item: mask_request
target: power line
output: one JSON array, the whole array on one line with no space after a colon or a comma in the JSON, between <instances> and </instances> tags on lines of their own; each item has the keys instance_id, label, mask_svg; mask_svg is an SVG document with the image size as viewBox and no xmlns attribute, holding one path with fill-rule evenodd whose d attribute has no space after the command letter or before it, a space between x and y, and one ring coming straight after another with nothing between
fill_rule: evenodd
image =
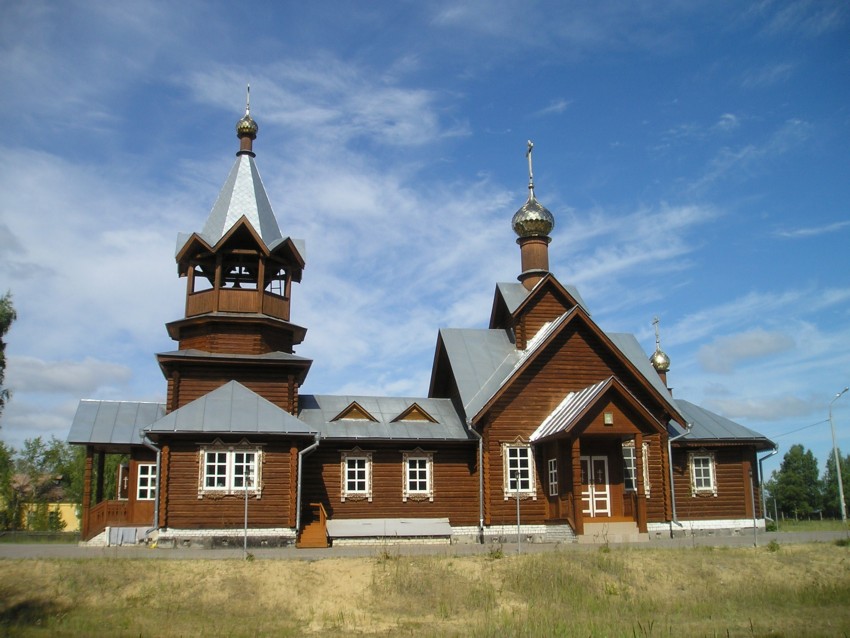
<instances>
[{"instance_id":1,"label":"power line","mask_svg":"<svg viewBox=\"0 0 850 638\"><path fill-rule=\"evenodd\" d=\"M819 421L803 427L795 429L785 433L774 436L773 438L780 438L804 430L829 422L827 418L823 420Z\"/></svg>"}]
</instances>

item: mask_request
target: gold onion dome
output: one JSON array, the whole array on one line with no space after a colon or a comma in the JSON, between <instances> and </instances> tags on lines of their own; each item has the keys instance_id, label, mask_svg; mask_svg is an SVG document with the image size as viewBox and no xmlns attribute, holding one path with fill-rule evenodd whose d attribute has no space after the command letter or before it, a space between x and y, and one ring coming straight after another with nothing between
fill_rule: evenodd
<instances>
[{"instance_id":1,"label":"gold onion dome","mask_svg":"<svg viewBox=\"0 0 850 638\"><path fill-rule=\"evenodd\" d=\"M512 219L512 225L513 229L519 237L548 236L554 227L555 222L554 217L550 211L538 202L532 194L527 201L514 215Z\"/></svg>"},{"instance_id":2,"label":"gold onion dome","mask_svg":"<svg viewBox=\"0 0 850 638\"><path fill-rule=\"evenodd\" d=\"M244 116L237 122L236 126L237 136L240 138L247 136L253 139L256 137L258 130L258 126L254 119L250 116L250 84L247 88L246 107Z\"/></svg>"},{"instance_id":3,"label":"gold onion dome","mask_svg":"<svg viewBox=\"0 0 850 638\"><path fill-rule=\"evenodd\" d=\"M255 137L258 131L258 125L247 111L244 116L237 122L236 127L237 135L241 137L245 135Z\"/></svg>"},{"instance_id":4,"label":"gold onion dome","mask_svg":"<svg viewBox=\"0 0 850 638\"><path fill-rule=\"evenodd\" d=\"M670 360L666 353L659 349L657 349L650 358L650 362L657 372L668 372L670 367Z\"/></svg>"},{"instance_id":5,"label":"gold onion dome","mask_svg":"<svg viewBox=\"0 0 850 638\"><path fill-rule=\"evenodd\" d=\"M660 373L665 373L669 371L670 365L670 360L666 353L661 349L660 342L659 320L657 316L653 318L653 323L655 331L656 341L656 347L654 352L649 359L655 370Z\"/></svg>"},{"instance_id":6,"label":"gold onion dome","mask_svg":"<svg viewBox=\"0 0 850 638\"><path fill-rule=\"evenodd\" d=\"M527 153L529 176L529 196L526 202L514 215L512 219L512 228L520 238L541 236L547 237L554 227L554 215L535 199L532 165L533 142L529 140L527 144Z\"/></svg>"}]
</instances>

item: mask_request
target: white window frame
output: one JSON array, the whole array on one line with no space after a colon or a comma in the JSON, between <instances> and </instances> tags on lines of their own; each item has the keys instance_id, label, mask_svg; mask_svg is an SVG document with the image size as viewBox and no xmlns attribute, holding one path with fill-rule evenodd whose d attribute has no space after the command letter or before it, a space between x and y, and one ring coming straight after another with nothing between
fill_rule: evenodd
<instances>
[{"instance_id":1,"label":"white window frame","mask_svg":"<svg viewBox=\"0 0 850 638\"><path fill-rule=\"evenodd\" d=\"M341 492L341 501L346 503L346 500L363 500L372 501L372 461L373 453L364 451L357 448L349 451L343 451L341 454L341 462L340 466L341 476L340 484ZM361 469L365 472L363 478L356 477L351 480L359 482L364 481L364 489L355 488L349 490L349 470L358 471ZM363 466L362 468L355 467L355 465L362 462Z\"/></svg>"},{"instance_id":2,"label":"white window frame","mask_svg":"<svg viewBox=\"0 0 850 638\"><path fill-rule=\"evenodd\" d=\"M689 452L688 459L692 496L705 495L717 496L716 462L714 452L704 451Z\"/></svg>"},{"instance_id":3,"label":"white window frame","mask_svg":"<svg viewBox=\"0 0 850 638\"><path fill-rule=\"evenodd\" d=\"M516 497L536 499L536 481L533 451L530 445L519 441L502 444L503 468L503 478L504 500ZM521 473L525 469L526 476L520 476L518 481L514 474L518 469Z\"/></svg>"},{"instance_id":4,"label":"white window frame","mask_svg":"<svg viewBox=\"0 0 850 638\"><path fill-rule=\"evenodd\" d=\"M557 458L552 458L548 460L549 496L558 496L559 492L558 485L558 463Z\"/></svg>"},{"instance_id":5,"label":"white window frame","mask_svg":"<svg viewBox=\"0 0 850 638\"><path fill-rule=\"evenodd\" d=\"M221 445L215 445L200 449L199 462L199 484L198 497L211 496L242 495L247 491L250 495L260 498L262 491L262 451L259 447L240 445L231 446ZM251 468L249 475L250 481L246 489L243 481L245 465ZM253 455L252 460L245 464L245 455ZM209 468L215 468L213 472L208 473ZM212 480L215 484L209 485ZM213 459L209 457L215 455Z\"/></svg>"},{"instance_id":6,"label":"white window frame","mask_svg":"<svg viewBox=\"0 0 850 638\"><path fill-rule=\"evenodd\" d=\"M137 480L136 501L151 501L156 500L158 488L158 478L155 463L139 463L137 466Z\"/></svg>"},{"instance_id":7,"label":"white window frame","mask_svg":"<svg viewBox=\"0 0 850 638\"><path fill-rule=\"evenodd\" d=\"M426 452L418 448L410 452L403 452L403 461L402 466L403 474L402 478L403 484L403 503L409 500L434 500L433 477L433 452ZM412 468L413 463L418 467ZM424 471L424 478L420 475ZM418 476L412 476L414 472Z\"/></svg>"},{"instance_id":8,"label":"white window frame","mask_svg":"<svg viewBox=\"0 0 850 638\"><path fill-rule=\"evenodd\" d=\"M637 490L637 475L636 456L634 452L635 445L634 440L624 441L622 446L624 466L624 490L627 492L633 492ZM649 444L645 440L642 444L642 470L644 485L644 491L647 498L650 498L651 490L651 486L649 478ZM629 482L633 483L630 488Z\"/></svg>"}]
</instances>

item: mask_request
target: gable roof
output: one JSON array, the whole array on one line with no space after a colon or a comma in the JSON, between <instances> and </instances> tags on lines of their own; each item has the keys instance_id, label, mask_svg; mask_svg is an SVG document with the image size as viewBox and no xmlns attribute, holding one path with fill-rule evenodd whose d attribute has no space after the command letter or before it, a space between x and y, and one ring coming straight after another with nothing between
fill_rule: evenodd
<instances>
[{"instance_id":1,"label":"gable roof","mask_svg":"<svg viewBox=\"0 0 850 638\"><path fill-rule=\"evenodd\" d=\"M664 425L655 419L652 415L617 378L612 376L577 392L569 392L558 406L546 418L528 439L533 442L564 432L571 430L576 423L586 412L608 389L615 387L635 404L649 418L656 423L659 430L664 430Z\"/></svg>"},{"instance_id":2,"label":"gable roof","mask_svg":"<svg viewBox=\"0 0 850 638\"><path fill-rule=\"evenodd\" d=\"M162 434L183 433L223 434L230 433L248 434L311 435L316 434L308 425L236 381L231 381L172 412L148 426L145 430L154 438Z\"/></svg>"},{"instance_id":3,"label":"gable roof","mask_svg":"<svg viewBox=\"0 0 850 638\"><path fill-rule=\"evenodd\" d=\"M456 330L442 329L439 334L438 348L444 348L467 419L474 419L495 399L502 387L506 386L525 364L537 355L565 325L581 316L585 322L603 341L607 340L613 351L635 370L638 379L643 379L656 393L672 414L680 414L668 390L661 381L634 337L630 335L607 335L601 331L583 309L576 307L543 326L528 343L525 350L517 350L507 331L491 329L485 330Z\"/></svg>"},{"instance_id":4,"label":"gable roof","mask_svg":"<svg viewBox=\"0 0 850 638\"><path fill-rule=\"evenodd\" d=\"M80 400L67 439L67 443L93 445L106 447L113 446L142 445L143 441L140 431L165 415L165 404L155 402L85 400Z\"/></svg>"},{"instance_id":5,"label":"gable roof","mask_svg":"<svg viewBox=\"0 0 850 638\"><path fill-rule=\"evenodd\" d=\"M691 426L690 432L679 441L686 444L699 442L712 443L752 441L761 449L775 448L776 444L763 435L731 420L692 403L681 399L676 399L679 410Z\"/></svg>"},{"instance_id":6,"label":"gable roof","mask_svg":"<svg viewBox=\"0 0 850 638\"><path fill-rule=\"evenodd\" d=\"M560 296L566 297L569 305L579 305L590 315L589 310L577 289L570 285L562 285L551 273L546 275L530 290L520 283L501 282L496 284L496 289L490 319L490 328L496 328L505 327L504 321L506 313L515 319L527 302L545 288L553 289Z\"/></svg>"},{"instance_id":7,"label":"gable roof","mask_svg":"<svg viewBox=\"0 0 850 638\"><path fill-rule=\"evenodd\" d=\"M359 396L302 395L299 398L299 419L322 435L322 439L367 440L450 441L466 441L475 438L468 431L450 399ZM332 420L354 402L374 417L376 421L358 420ZM416 404L435 421L408 421L395 419Z\"/></svg>"}]
</instances>

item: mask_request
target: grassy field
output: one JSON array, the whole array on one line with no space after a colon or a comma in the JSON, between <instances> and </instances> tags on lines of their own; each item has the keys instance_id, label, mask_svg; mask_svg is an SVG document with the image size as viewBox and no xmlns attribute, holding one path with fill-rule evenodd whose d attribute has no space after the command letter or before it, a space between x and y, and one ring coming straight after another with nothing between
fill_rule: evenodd
<instances>
[{"instance_id":1,"label":"grassy field","mask_svg":"<svg viewBox=\"0 0 850 638\"><path fill-rule=\"evenodd\" d=\"M535 555L440 557L404 557L385 550L372 558L337 558L314 561L268 560L0 560L0 636L303 636L484 636L850 636L850 548L833 544L773 545L758 548L618 549L568 549Z\"/></svg>"}]
</instances>

